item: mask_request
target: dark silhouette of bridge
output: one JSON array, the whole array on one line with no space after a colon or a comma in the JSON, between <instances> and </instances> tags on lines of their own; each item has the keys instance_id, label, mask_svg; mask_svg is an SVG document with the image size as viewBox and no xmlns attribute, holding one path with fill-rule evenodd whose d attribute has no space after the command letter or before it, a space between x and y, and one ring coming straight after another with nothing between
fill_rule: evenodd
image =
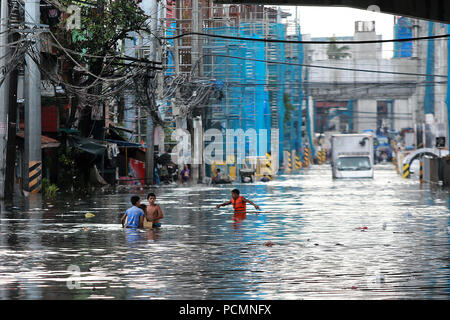
<instances>
[{"instance_id":1,"label":"dark silhouette of bridge","mask_svg":"<svg viewBox=\"0 0 450 320\"><path fill-rule=\"evenodd\" d=\"M379 12L384 13L421 19L450 24L450 0L434 0L430 1L426 0L216 0L215 3L232 4L245 4L286 5L309 6L331 6L348 7Z\"/></svg>"}]
</instances>

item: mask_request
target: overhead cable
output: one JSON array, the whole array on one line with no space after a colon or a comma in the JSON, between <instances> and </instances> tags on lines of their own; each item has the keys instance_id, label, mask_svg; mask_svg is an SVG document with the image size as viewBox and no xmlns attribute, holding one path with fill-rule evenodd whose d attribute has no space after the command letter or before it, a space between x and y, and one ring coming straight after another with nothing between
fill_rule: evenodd
<instances>
[{"instance_id":1,"label":"overhead cable","mask_svg":"<svg viewBox=\"0 0 450 320\"><path fill-rule=\"evenodd\" d=\"M278 43L308 44L364 44L377 43L400 42L404 42L437 39L446 38L450 37L450 34L430 36L419 37L399 39L375 40L349 41L350 40L338 41L328 41L306 40L286 40L280 39L260 38L262 39L255 38L241 37L222 35L211 34L207 33L192 32L188 32L176 36L170 37L161 37L158 39L165 40L172 40L188 36L194 35L225 39L245 41L267 42Z\"/></svg>"}]
</instances>

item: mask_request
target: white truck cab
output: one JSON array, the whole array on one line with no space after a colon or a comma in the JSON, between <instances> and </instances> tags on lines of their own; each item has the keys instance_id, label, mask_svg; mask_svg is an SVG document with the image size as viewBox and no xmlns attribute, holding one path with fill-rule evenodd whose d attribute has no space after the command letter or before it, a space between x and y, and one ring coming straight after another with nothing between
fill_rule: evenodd
<instances>
[{"instance_id":1,"label":"white truck cab","mask_svg":"<svg viewBox=\"0 0 450 320\"><path fill-rule=\"evenodd\" d=\"M331 158L332 174L333 178L373 178L374 172L373 137L369 134L333 134L331 137L331 147L332 151Z\"/></svg>"}]
</instances>

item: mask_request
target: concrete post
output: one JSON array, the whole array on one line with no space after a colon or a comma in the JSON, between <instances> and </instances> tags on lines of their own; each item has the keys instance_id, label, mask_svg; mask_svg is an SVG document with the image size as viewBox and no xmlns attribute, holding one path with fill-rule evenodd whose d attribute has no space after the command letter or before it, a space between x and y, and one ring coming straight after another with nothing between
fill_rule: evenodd
<instances>
[{"instance_id":1,"label":"concrete post","mask_svg":"<svg viewBox=\"0 0 450 320\"><path fill-rule=\"evenodd\" d=\"M199 61L200 54L199 43L199 35L193 35L192 38L191 64L191 68L195 69L193 73L194 77L199 75L199 70L200 66L198 65ZM191 19L192 27L192 32L199 32L199 0L193 0L192 3L192 21ZM192 118L192 125L193 131L191 132L192 146L192 154L195 155L199 152L196 148L200 147L196 141L195 134L195 130L199 127L198 120ZM194 161L191 165L192 171L191 180L195 183L199 182L200 176L200 170L198 161ZM194 156L193 159L197 159Z\"/></svg>"},{"instance_id":2,"label":"concrete post","mask_svg":"<svg viewBox=\"0 0 450 320\"><path fill-rule=\"evenodd\" d=\"M29 192L35 193L39 192L41 188L42 170L41 133L41 91L40 84L41 80L39 67L31 57L27 54L25 57L25 125L24 131L25 137L24 189ZM25 23L28 28L39 28L40 16L40 0L25 0ZM40 40L35 38L33 47L36 54L35 59L39 59L40 49Z\"/></svg>"},{"instance_id":3,"label":"concrete post","mask_svg":"<svg viewBox=\"0 0 450 320\"><path fill-rule=\"evenodd\" d=\"M192 0L192 32L199 32L199 1L197 0ZM192 38L192 42L191 63L191 67L194 68L198 61L199 57L199 36L197 35L193 35ZM198 75L198 68L195 73L193 74Z\"/></svg>"},{"instance_id":4,"label":"concrete post","mask_svg":"<svg viewBox=\"0 0 450 320\"><path fill-rule=\"evenodd\" d=\"M132 88L127 88L124 92L124 127L128 129L133 130L133 133L126 133L127 137L133 140L130 141L136 142L135 137L133 136L136 129L136 100L134 95L136 91ZM136 53L135 46L133 40L129 39L124 39L124 48L125 54L131 56L135 57ZM138 35L134 32L129 34L130 37L135 37ZM137 142L139 143L142 141L138 140Z\"/></svg>"},{"instance_id":5,"label":"concrete post","mask_svg":"<svg viewBox=\"0 0 450 320\"><path fill-rule=\"evenodd\" d=\"M8 41L8 28L9 8L7 0L1 0L0 15L1 18L0 23L0 80L4 80L0 87L0 199L4 199L5 183L6 155L8 119L9 93L9 77L6 73L6 67L8 63L9 54Z\"/></svg>"},{"instance_id":6,"label":"concrete post","mask_svg":"<svg viewBox=\"0 0 450 320\"><path fill-rule=\"evenodd\" d=\"M17 118L17 99L18 77L19 69L18 71L18 66L13 66L13 70L11 70L9 77L9 96L8 119L8 135L6 151L5 183L4 186L4 195L5 199L10 200L13 198L14 190L16 164L16 144ZM14 33L11 38L11 42L16 42L20 38L18 33Z\"/></svg>"},{"instance_id":7,"label":"concrete post","mask_svg":"<svg viewBox=\"0 0 450 320\"><path fill-rule=\"evenodd\" d=\"M153 120L149 112L147 114L147 122L146 135L147 145L145 158L146 178L146 184L153 185L154 169L154 125ZM148 4L149 6L149 11L145 13L147 13L151 18L150 24L152 33L150 36L150 60L156 61L157 54L158 48L157 50L158 43L156 38L154 34L157 32L158 22L157 18L158 8L158 4L157 0L149 0Z\"/></svg>"}]
</instances>

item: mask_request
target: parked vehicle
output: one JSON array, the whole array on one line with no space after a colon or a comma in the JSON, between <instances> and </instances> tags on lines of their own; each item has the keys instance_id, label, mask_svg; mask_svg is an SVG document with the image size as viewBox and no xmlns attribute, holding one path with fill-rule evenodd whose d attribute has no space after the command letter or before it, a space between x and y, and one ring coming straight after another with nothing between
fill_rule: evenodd
<instances>
[{"instance_id":1,"label":"parked vehicle","mask_svg":"<svg viewBox=\"0 0 450 320\"><path fill-rule=\"evenodd\" d=\"M332 174L333 178L373 178L374 172L373 165L374 167L373 138L371 134L366 133L364 134L335 134L331 136L331 158Z\"/></svg>"},{"instance_id":2,"label":"parked vehicle","mask_svg":"<svg viewBox=\"0 0 450 320\"><path fill-rule=\"evenodd\" d=\"M177 165L172 162L170 154L166 153L164 153L156 159L156 162L159 168L160 174L159 172L161 182L168 184L171 183L176 183L178 180L178 170Z\"/></svg>"},{"instance_id":3,"label":"parked vehicle","mask_svg":"<svg viewBox=\"0 0 450 320\"><path fill-rule=\"evenodd\" d=\"M388 136L378 135L377 134L375 141L374 141L375 160L376 162L391 161L392 161L392 157L391 140Z\"/></svg>"}]
</instances>

